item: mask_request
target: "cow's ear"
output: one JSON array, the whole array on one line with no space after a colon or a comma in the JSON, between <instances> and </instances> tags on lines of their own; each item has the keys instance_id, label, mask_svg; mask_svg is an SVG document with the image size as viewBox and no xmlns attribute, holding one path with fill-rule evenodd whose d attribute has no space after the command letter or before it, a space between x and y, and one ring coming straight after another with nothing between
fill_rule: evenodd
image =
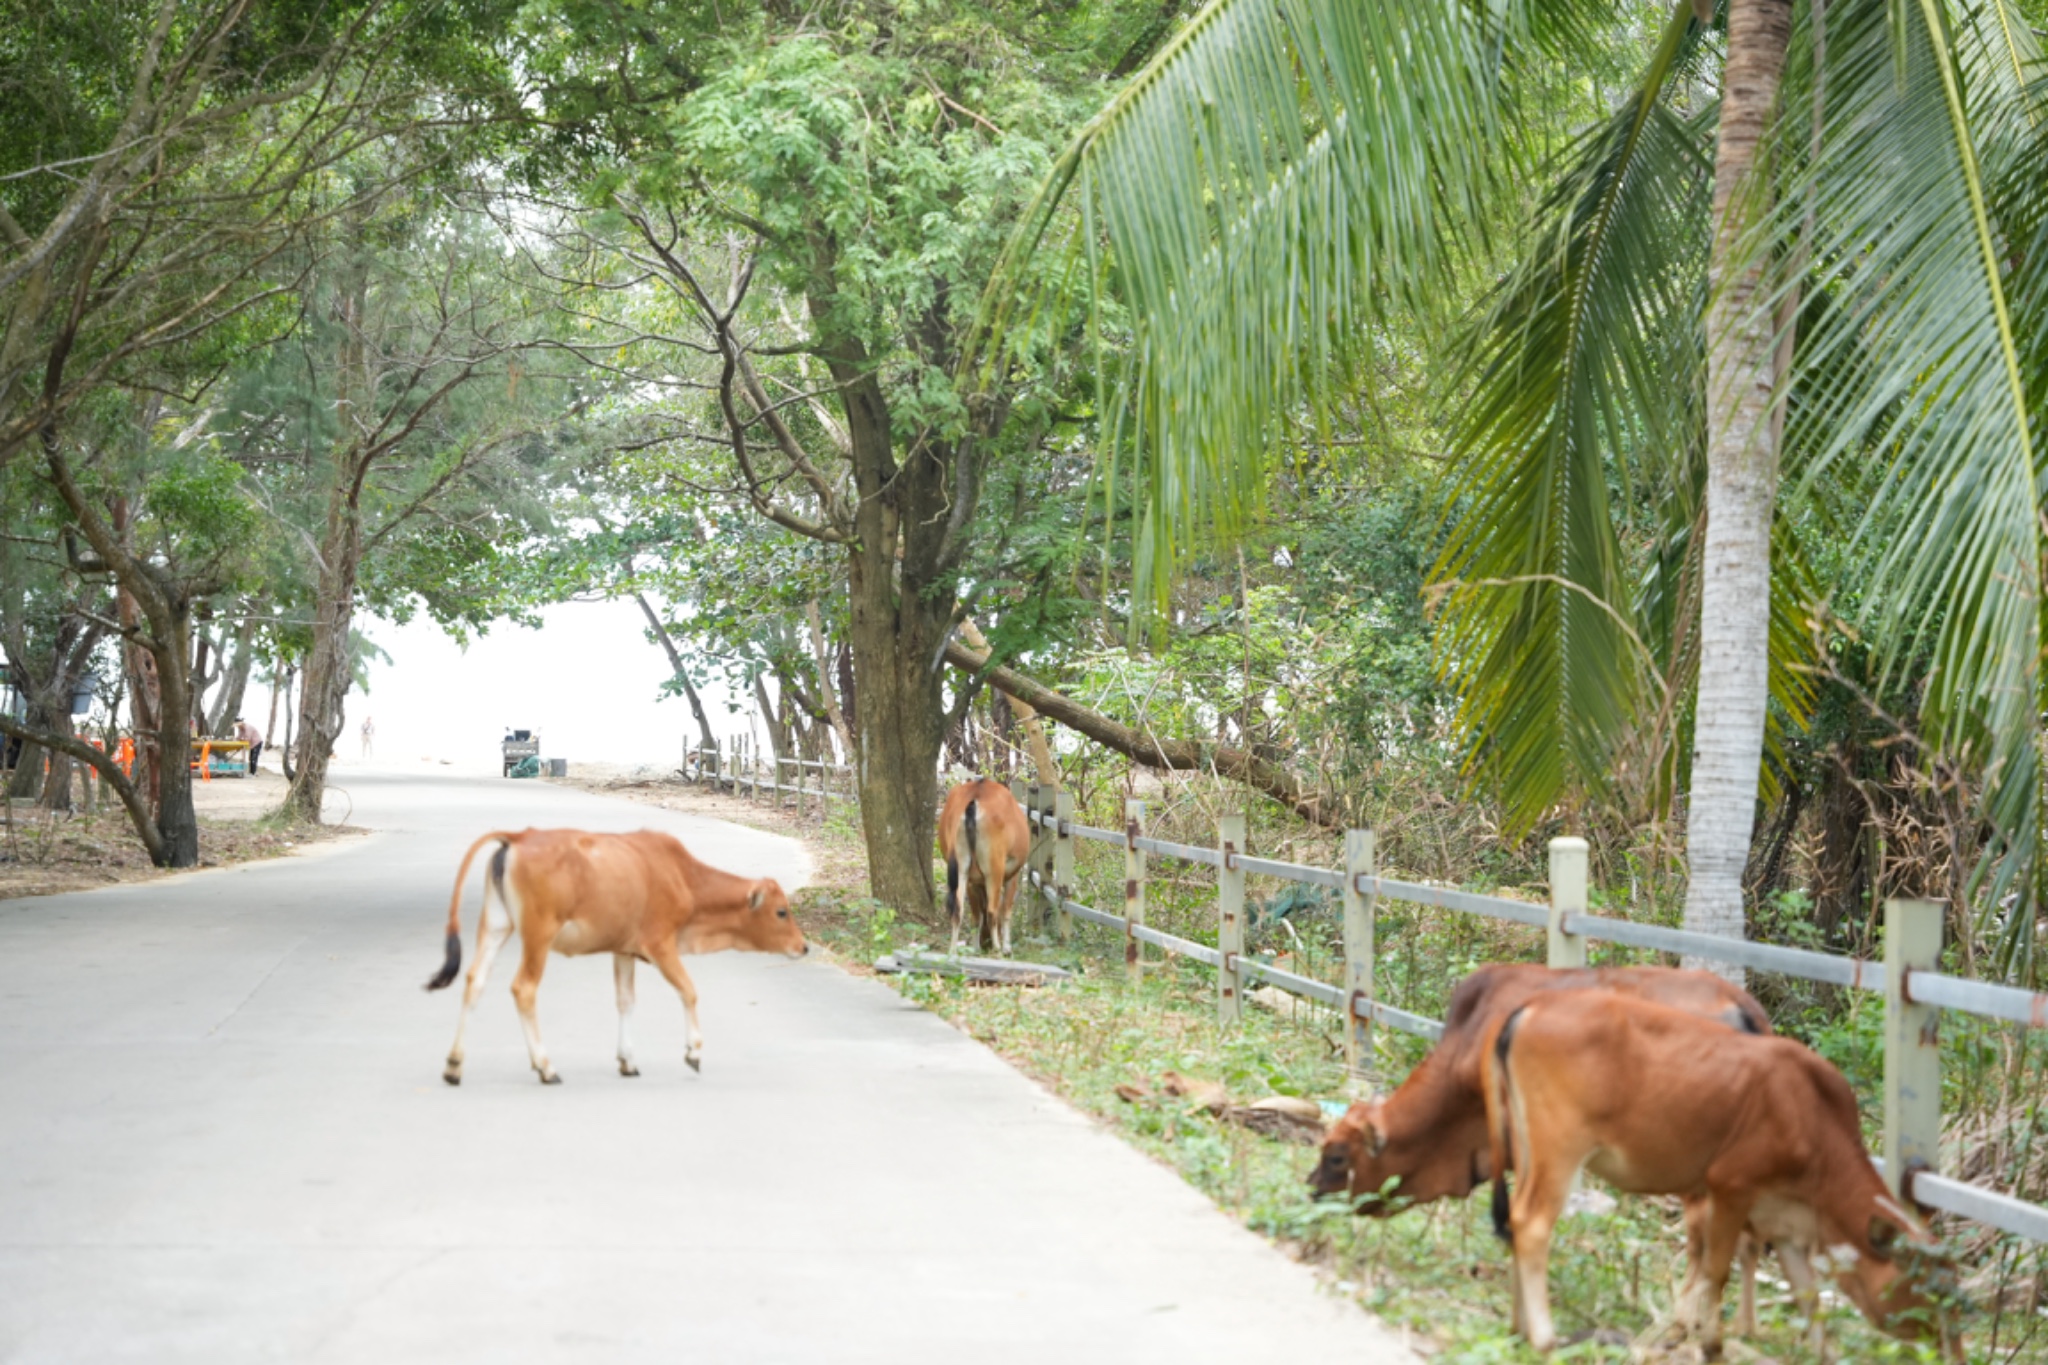
<instances>
[{"instance_id":1,"label":"cow's ear","mask_svg":"<svg viewBox=\"0 0 2048 1365\"><path fill-rule=\"evenodd\" d=\"M1362 1140L1366 1154L1370 1157L1377 1158L1384 1152L1386 1145L1386 1137L1375 1123L1368 1120L1363 1127Z\"/></svg>"},{"instance_id":2,"label":"cow's ear","mask_svg":"<svg viewBox=\"0 0 2048 1365\"><path fill-rule=\"evenodd\" d=\"M753 888L748 898L748 904L751 909L760 909L764 903L765 897L765 891L762 885L757 883Z\"/></svg>"},{"instance_id":3,"label":"cow's ear","mask_svg":"<svg viewBox=\"0 0 2048 1365\"><path fill-rule=\"evenodd\" d=\"M1881 1214L1874 1214L1870 1220L1867 1236L1868 1242L1881 1259L1889 1260L1889 1254L1897 1238L1900 1229L1893 1220Z\"/></svg>"}]
</instances>

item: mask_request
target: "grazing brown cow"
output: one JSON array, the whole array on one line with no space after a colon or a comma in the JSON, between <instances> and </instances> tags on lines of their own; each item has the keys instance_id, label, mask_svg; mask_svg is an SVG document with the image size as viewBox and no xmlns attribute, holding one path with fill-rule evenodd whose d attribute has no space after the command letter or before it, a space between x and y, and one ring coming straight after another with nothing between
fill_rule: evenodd
<instances>
[{"instance_id":1,"label":"grazing brown cow","mask_svg":"<svg viewBox=\"0 0 2048 1365\"><path fill-rule=\"evenodd\" d=\"M1547 1298L1547 1265L1551 1230L1582 1167L1628 1193L1681 1195L1705 1202L1679 1307L1679 1324L1696 1331L1709 1359L1721 1351L1721 1302L1738 1242L1746 1229L1825 1267L1848 1297L1881 1329L1912 1340L1938 1337L1948 1358L1963 1360L1960 1336L1946 1291L1955 1274L1916 1215L1888 1194L1863 1145L1855 1096L1837 1070L1795 1040L1731 1032L1694 1014L1604 990L1540 994L1502 1020L1482 1050L1482 1085L1491 1137L1496 1227L1513 1247L1516 1320L1534 1347L1547 1351L1556 1341ZM1811 1277L1794 1275L1795 1287L1809 1312L1816 1306Z\"/></svg>"},{"instance_id":2,"label":"grazing brown cow","mask_svg":"<svg viewBox=\"0 0 2048 1365\"><path fill-rule=\"evenodd\" d=\"M1771 1033L1767 1016L1752 995L1713 973L1653 967L1556 969L1532 964L1494 964L1475 970L1452 993L1442 1038L1395 1092L1355 1103L1328 1131L1319 1161L1307 1180L1318 1198L1347 1193L1360 1214L1381 1217L1444 1198L1464 1198L1490 1175L1489 1140L1480 1079L1482 1044L1505 1016L1545 991L1603 989L1661 1002L1751 1033ZM1736 1334L1755 1332L1755 1245L1744 1243ZM1689 1225L1703 1212L1687 1206ZM1796 1277L1802 1268L1787 1261L1788 1275Z\"/></svg>"},{"instance_id":3,"label":"grazing brown cow","mask_svg":"<svg viewBox=\"0 0 2048 1365\"><path fill-rule=\"evenodd\" d=\"M1770 1024L1760 1005L1747 992L1712 973L1649 967L1554 969L1525 963L1484 966L1467 977L1452 995L1442 1039L1395 1092L1356 1103L1332 1126L1309 1182L1319 1196L1349 1191L1361 1213L1380 1216L1443 1198L1465 1196L1488 1177L1488 1140L1480 1078L1482 1044L1503 1017L1539 994L1560 989L1603 989L1655 1000L1755 1033L1770 1033Z\"/></svg>"},{"instance_id":4,"label":"grazing brown cow","mask_svg":"<svg viewBox=\"0 0 2048 1365\"><path fill-rule=\"evenodd\" d=\"M957 785L948 793L940 816L938 837L947 877L946 911L952 932L952 949L958 951L962 926L961 897L964 890L967 907L976 922L981 950L1011 953L1010 923L1020 877L1030 847L1030 830L1021 806L1004 786L985 778Z\"/></svg>"},{"instance_id":5,"label":"grazing brown cow","mask_svg":"<svg viewBox=\"0 0 2048 1365\"><path fill-rule=\"evenodd\" d=\"M461 965L460 904L471 862L486 844L497 843L486 873L476 961L470 971L444 1081L460 1085L465 1026L498 952L517 925L522 941L522 959L511 989L523 1026L532 1065L546 1085L559 1082L538 1032L535 999L549 950L568 956L612 953L620 1023L618 1058L621 1075L636 1076L630 1031L636 961L651 961L681 996L688 1020L687 1064L701 1070L702 1039L698 1023L696 990L680 959L683 953L710 953L730 948L802 956L808 949L781 887L772 879L748 879L703 865L672 836L652 831L618 834L530 829L487 833L472 844L461 862L447 920L445 963L426 989L437 990L452 982Z\"/></svg>"}]
</instances>

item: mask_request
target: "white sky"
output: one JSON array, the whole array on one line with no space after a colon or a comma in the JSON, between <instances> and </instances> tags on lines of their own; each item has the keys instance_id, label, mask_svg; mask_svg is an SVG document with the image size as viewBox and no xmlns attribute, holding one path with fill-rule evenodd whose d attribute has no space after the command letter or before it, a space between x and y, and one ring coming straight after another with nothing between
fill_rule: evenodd
<instances>
[{"instance_id":1,"label":"white sky","mask_svg":"<svg viewBox=\"0 0 2048 1365\"><path fill-rule=\"evenodd\" d=\"M379 766L445 762L456 771L497 772L500 740L511 727L539 730L544 756L586 762L675 767L686 735L697 734L685 700L658 696L669 670L661 649L644 638L645 620L632 602L567 603L545 610L541 629L532 630L501 622L464 649L423 616L402 627L371 619L361 627L391 658L372 667L368 692L351 691L336 760L352 765L361 762L359 728L365 716L375 719L374 760ZM748 716L727 713L723 692L715 687L701 694L714 729L719 735L746 733ZM243 711L260 727L268 720L269 696L264 693L250 697ZM271 740L282 741L282 716Z\"/></svg>"}]
</instances>

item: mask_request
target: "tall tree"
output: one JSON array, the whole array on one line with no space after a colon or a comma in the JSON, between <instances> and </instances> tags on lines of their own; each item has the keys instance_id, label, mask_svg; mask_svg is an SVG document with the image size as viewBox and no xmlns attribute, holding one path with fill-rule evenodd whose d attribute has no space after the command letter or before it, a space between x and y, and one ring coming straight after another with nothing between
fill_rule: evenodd
<instances>
[{"instance_id":1,"label":"tall tree","mask_svg":"<svg viewBox=\"0 0 2048 1365\"><path fill-rule=\"evenodd\" d=\"M827 30L769 9L750 29L731 25L715 49L724 60L657 117L613 124L626 163L601 180L612 225L592 224L593 240L613 250L614 284L636 275L660 285L662 313L636 317L646 370L686 401L671 405L673 438L723 453L721 483L751 515L832 549L847 587L847 632L858 695L850 717L873 892L909 912L930 913L938 761L948 719L942 653L954 627L980 494L992 463L1029 447L1052 421L1071 374L1048 364L1044 348L1009 368L989 394L970 402L954 382L974 303L1031 177L1067 124L1090 75L1116 60L1079 21L1020 6L938 7L914 14L849 2Z\"/></svg>"}]
</instances>

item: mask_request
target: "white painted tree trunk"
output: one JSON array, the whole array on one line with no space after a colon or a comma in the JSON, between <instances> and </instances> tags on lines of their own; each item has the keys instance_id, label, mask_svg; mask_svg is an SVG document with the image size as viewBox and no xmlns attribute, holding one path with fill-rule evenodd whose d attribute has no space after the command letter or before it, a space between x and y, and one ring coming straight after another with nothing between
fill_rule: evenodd
<instances>
[{"instance_id":1,"label":"white painted tree trunk","mask_svg":"<svg viewBox=\"0 0 2048 1365\"><path fill-rule=\"evenodd\" d=\"M1775 109L1791 23L1788 0L1736 0L1732 3L1714 191L1715 225L1707 322L1707 521L1703 566L1699 687L1687 822L1689 882L1684 924L1689 930L1741 939L1746 926L1741 881L1754 829L1768 694L1770 530L1780 465L1772 415L1775 339L1766 285L1766 260L1744 242L1744 230L1769 203L1767 172L1758 153ZM1742 970L1724 964L1687 960L1740 981Z\"/></svg>"}]
</instances>

